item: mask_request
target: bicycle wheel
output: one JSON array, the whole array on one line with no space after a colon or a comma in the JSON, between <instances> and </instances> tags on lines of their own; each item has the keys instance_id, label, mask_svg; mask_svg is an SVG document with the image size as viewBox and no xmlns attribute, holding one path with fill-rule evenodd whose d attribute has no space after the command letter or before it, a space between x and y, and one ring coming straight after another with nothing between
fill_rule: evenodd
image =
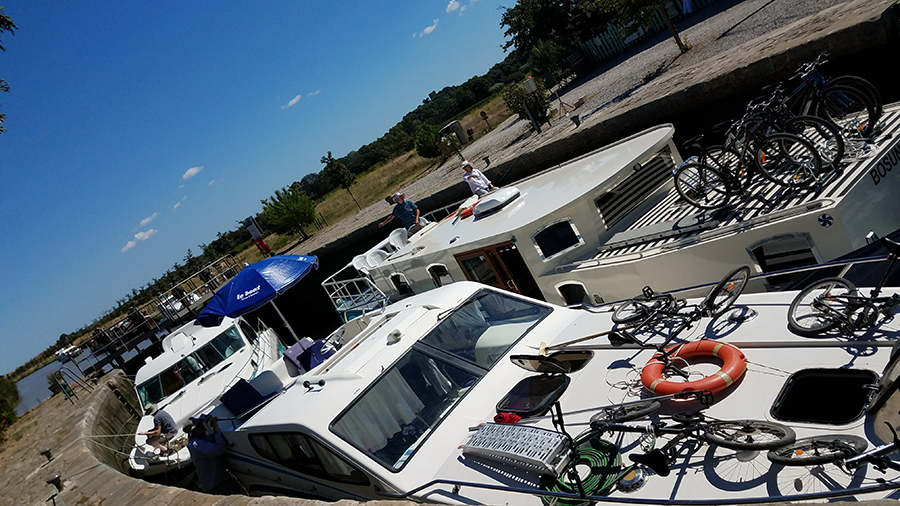
<instances>
[{"instance_id":1,"label":"bicycle wheel","mask_svg":"<svg viewBox=\"0 0 900 506\"><path fill-rule=\"evenodd\" d=\"M877 118L874 106L864 94L856 89L844 86L828 86L819 96L815 107L816 115L833 122L846 134L856 137L860 136L868 138L872 135Z\"/></svg>"},{"instance_id":2,"label":"bicycle wheel","mask_svg":"<svg viewBox=\"0 0 900 506\"><path fill-rule=\"evenodd\" d=\"M707 151L706 163L717 169L725 176L730 188L731 194L739 194L745 190L749 185L753 175L753 171L749 170L749 164L753 161L742 160L742 155L735 149L720 145L716 145L710 147Z\"/></svg>"},{"instance_id":3,"label":"bicycle wheel","mask_svg":"<svg viewBox=\"0 0 900 506\"><path fill-rule=\"evenodd\" d=\"M648 317L653 313L657 311L668 311L674 308L675 302L674 297L662 295L649 299L642 296L636 297L616 307L611 317L614 323L621 324L627 324L639 321Z\"/></svg>"},{"instance_id":4,"label":"bicycle wheel","mask_svg":"<svg viewBox=\"0 0 900 506\"><path fill-rule=\"evenodd\" d=\"M767 458L774 463L786 466L806 466L827 464L859 454L866 449L868 442L863 438L852 435L824 435L797 440L789 445L771 450L767 454Z\"/></svg>"},{"instance_id":5,"label":"bicycle wheel","mask_svg":"<svg viewBox=\"0 0 900 506\"><path fill-rule=\"evenodd\" d=\"M713 317L717 317L722 314L730 308L742 292L750 276L750 268L746 265L735 268L731 271L721 280L713 288L700 305Z\"/></svg>"},{"instance_id":6,"label":"bicycle wheel","mask_svg":"<svg viewBox=\"0 0 900 506\"><path fill-rule=\"evenodd\" d=\"M823 167L836 167L843 157L845 152L845 144L839 128L829 121L815 116L798 116L785 121L784 126L786 132L802 137L810 142L816 149L821 159Z\"/></svg>"},{"instance_id":7,"label":"bicycle wheel","mask_svg":"<svg viewBox=\"0 0 900 506\"><path fill-rule=\"evenodd\" d=\"M844 86L856 89L866 95L872 103L875 109L875 115L879 120L883 114L883 100L880 93L875 86L865 79L857 76L849 75L839 76L828 81L829 87L838 86Z\"/></svg>"},{"instance_id":8,"label":"bicycle wheel","mask_svg":"<svg viewBox=\"0 0 900 506\"><path fill-rule=\"evenodd\" d=\"M714 421L705 423L702 429L701 438L708 443L734 450L756 450L773 449L788 445L795 441L795 433L791 428L774 422L751 420L739 420L737 421Z\"/></svg>"},{"instance_id":9,"label":"bicycle wheel","mask_svg":"<svg viewBox=\"0 0 900 506\"><path fill-rule=\"evenodd\" d=\"M815 183L821 171L822 164L820 156L812 143L802 137L787 133L774 133L763 139L757 148L755 155L755 161L762 174L769 180L779 185L796 187L808 186Z\"/></svg>"},{"instance_id":10,"label":"bicycle wheel","mask_svg":"<svg viewBox=\"0 0 900 506\"><path fill-rule=\"evenodd\" d=\"M824 278L818 282L808 286L798 293L791 303L788 315L788 325L791 331L803 336L815 336L829 331L839 326L844 318L848 318L852 311L847 298L857 296L857 289L850 281L840 277Z\"/></svg>"},{"instance_id":11,"label":"bicycle wheel","mask_svg":"<svg viewBox=\"0 0 900 506\"><path fill-rule=\"evenodd\" d=\"M640 419L650 415L656 412L661 408L661 403L657 400L651 398L646 400L624 405L609 406L601 409L590 418L592 422L597 421L615 423L622 423Z\"/></svg>"},{"instance_id":12,"label":"bicycle wheel","mask_svg":"<svg viewBox=\"0 0 900 506\"><path fill-rule=\"evenodd\" d=\"M727 205L730 195L729 186L725 177L721 172L710 165L692 162L684 164L676 170L674 176L676 190L682 198L692 205L701 209L717 209Z\"/></svg>"}]
</instances>

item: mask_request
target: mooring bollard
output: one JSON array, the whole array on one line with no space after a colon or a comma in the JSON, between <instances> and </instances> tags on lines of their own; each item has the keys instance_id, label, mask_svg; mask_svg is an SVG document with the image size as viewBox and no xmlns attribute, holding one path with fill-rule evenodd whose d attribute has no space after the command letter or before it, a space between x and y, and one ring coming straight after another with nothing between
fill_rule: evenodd
<instances>
[{"instance_id":1,"label":"mooring bollard","mask_svg":"<svg viewBox=\"0 0 900 506\"><path fill-rule=\"evenodd\" d=\"M61 492L63 488L63 484L62 484L60 475L57 473L47 478L46 483L54 485L57 491L57 492Z\"/></svg>"},{"instance_id":2,"label":"mooring bollard","mask_svg":"<svg viewBox=\"0 0 900 506\"><path fill-rule=\"evenodd\" d=\"M577 128L581 123L581 119L580 116L576 114L577 115L574 115L570 118Z\"/></svg>"},{"instance_id":3,"label":"mooring bollard","mask_svg":"<svg viewBox=\"0 0 900 506\"><path fill-rule=\"evenodd\" d=\"M48 462L52 461L53 457L52 458L52 453L50 448L43 448L40 453L46 458Z\"/></svg>"}]
</instances>

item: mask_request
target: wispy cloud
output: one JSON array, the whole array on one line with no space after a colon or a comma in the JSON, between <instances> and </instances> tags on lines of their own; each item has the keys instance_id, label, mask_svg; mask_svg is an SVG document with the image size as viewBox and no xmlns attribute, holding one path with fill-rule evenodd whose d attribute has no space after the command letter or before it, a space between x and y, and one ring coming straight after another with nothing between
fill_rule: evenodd
<instances>
[{"instance_id":1,"label":"wispy cloud","mask_svg":"<svg viewBox=\"0 0 900 506\"><path fill-rule=\"evenodd\" d=\"M183 175L182 178L185 181L191 178L200 172L204 169L204 166L197 166L189 168Z\"/></svg>"},{"instance_id":2,"label":"wispy cloud","mask_svg":"<svg viewBox=\"0 0 900 506\"><path fill-rule=\"evenodd\" d=\"M188 196L185 196L178 202L173 206L173 210L177 210L178 208L182 206L182 204L186 201L187 197Z\"/></svg>"},{"instance_id":3,"label":"wispy cloud","mask_svg":"<svg viewBox=\"0 0 900 506\"><path fill-rule=\"evenodd\" d=\"M307 94L307 97L318 95L321 91L321 89L318 89L317 91L311 92Z\"/></svg>"},{"instance_id":4,"label":"wispy cloud","mask_svg":"<svg viewBox=\"0 0 900 506\"><path fill-rule=\"evenodd\" d=\"M446 8L446 12L449 13L454 11L460 8L460 3L456 0L451 0Z\"/></svg>"},{"instance_id":5,"label":"wispy cloud","mask_svg":"<svg viewBox=\"0 0 900 506\"><path fill-rule=\"evenodd\" d=\"M214 185L218 184L219 180L213 179L208 184L209 187L216 186Z\"/></svg>"},{"instance_id":6,"label":"wispy cloud","mask_svg":"<svg viewBox=\"0 0 900 506\"><path fill-rule=\"evenodd\" d=\"M465 5L461 7L460 12L462 12L466 10L466 8L471 6L475 4L478 0L471 0L468 6L465 6Z\"/></svg>"},{"instance_id":7,"label":"wispy cloud","mask_svg":"<svg viewBox=\"0 0 900 506\"><path fill-rule=\"evenodd\" d=\"M141 232L134 235L134 239L128 242L121 250L122 254L133 248L138 244L142 242L147 240L157 233L157 230L153 229L149 229L149 230Z\"/></svg>"},{"instance_id":8,"label":"wispy cloud","mask_svg":"<svg viewBox=\"0 0 900 506\"><path fill-rule=\"evenodd\" d=\"M152 222L159 214L160 213L156 212L151 215L143 219L136 228L142 228L146 226Z\"/></svg>"},{"instance_id":9,"label":"wispy cloud","mask_svg":"<svg viewBox=\"0 0 900 506\"><path fill-rule=\"evenodd\" d=\"M427 27L421 32L419 33L419 37L422 37L431 33L432 33L437 26L439 22L439 19L434 19L433 24Z\"/></svg>"},{"instance_id":10,"label":"wispy cloud","mask_svg":"<svg viewBox=\"0 0 900 506\"><path fill-rule=\"evenodd\" d=\"M295 105L301 100L302 96L298 94L285 105L282 106L282 109L286 109L291 107Z\"/></svg>"}]
</instances>

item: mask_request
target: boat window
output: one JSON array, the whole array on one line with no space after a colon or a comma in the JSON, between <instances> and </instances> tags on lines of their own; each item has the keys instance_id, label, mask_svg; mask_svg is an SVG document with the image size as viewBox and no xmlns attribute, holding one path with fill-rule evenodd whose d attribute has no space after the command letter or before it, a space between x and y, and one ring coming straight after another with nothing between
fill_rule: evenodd
<instances>
[{"instance_id":1,"label":"boat window","mask_svg":"<svg viewBox=\"0 0 900 506\"><path fill-rule=\"evenodd\" d=\"M367 454L390 470L399 470L479 377L474 374L465 371L413 348L386 371L332 423L331 430L340 437Z\"/></svg>"},{"instance_id":2,"label":"boat window","mask_svg":"<svg viewBox=\"0 0 900 506\"><path fill-rule=\"evenodd\" d=\"M546 225L533 234L531 238L543 260L547 260L558 254L569 250L584 244L584 242L575 225L570 219L565 219Z\"/></svg>"},{"instance_id":3,"label":"boat window","mask_svg":"<svg viewBox=\"0 0 900 506\"><path fill-rule=\"evenodd\" d=\"M159 376L156 376L136 387L140 396L141 407L151 403L156 403L164 398L162 387Z\"/></svg>"},{"instance_id":4,"label":"boat window","mask_svg":"<svg viewBox=\"0 0 900 506\"><path fill-rule=\"evenodd\" d=\"M239 323L241 331L251 344L254 344L258 338L257 332L255 330L249 323L241 319Z\"/></svg>"},{"instance_id":5,"label":"boat window","mask_svg":"<svg viewBox=\"0 0 900 506\"><path fill-rule=\"evenodd\" d=\"M427 270L437 288L454 282L445 265L441 264L435 264L427 268Z\"/></svg>"},{"instance_id":6,"label":"boat window","mask_svg":"<svg viewBox=\"0 0 900 506\"><path fill-rule=\"evenodd\" d=\"M585 289L584 285L580 283L573 283L562 284L558 287L558 291L565 301L566 305L581 304L591 305L592 301Z\"/></svg>"},{"instance_id":7,"label":"boat window","mask_svg":"<svg viewBox=\"0 0 900 506\"><path fill-rule=\"evenodd\" d=\"M235 327L231 326L211 341L211 344L221 353L224 358L228 358L243 347L244 343Z\"/></svg>"},{"instance_id":8,"label":"boat window","mask_svg":"<svg viewBox=\"0 0 900 506\"><path fill-rule=\"evenodd\" d=\"M464 270L469 273L469 278L474 281L489 285L497 285L498 281L494 271L488 262L487 257L482 254L475 257L461 260L460 262Z\"/></svg>"},{"instance_id":9,"label":"boat window","mask_svg":"<svg viewBox=\"0 0 900 506\"><path fill-rule=\"evenodd\" d=\"M222 356L211 343L209 343L198 350L194 354L205 366L207 369L213 367L224 360Z\"/></svg>"},{"instance_id":10,"label":"boat window","mask_svg":"<svg viewBox=\"0 0 900 506\"><path fill-rule=\"evenodd\" d=\"M805 234L792 234L767 239L748 248L763 273L768 273L791 268L809 266L819 264L811 246L811 239ZM806 275L806 273L797 273L769 277L765 278L768 286L773 289L783 288Z\"/></svg>"},{"instance_id":11,"label":"boat window","mask_svg":"<svg viewBox=\"0 0 900 506\"><path fill-rule=\"evenodd\" d=\"M822 369L802 369L789 376L772 406L771 413L774 418L781 421L839 425L850 423L862 417L873 392L878 385L878 375L873 371L862 369Z\"/></svg>"},{"instance_id":12,"label":"boat window","mask_svg":"<svg viewBox=\"0 0 900 506\"><path fill-rule=\"evenodd\" d=\"M314 440L303 434L297 433L271 433L269 434L250 434L249 439L251 445L258 454L265 458L288 468L304 474L343 483L368 485L369 481L366 475Z\"/></svg>"},{"instance_id":13,"label":"boat window","mask_svg":"<svg viewBox=\"0 0 900 506\"><path fill-rule=\"evenodd\" d=\"M405 275L400 273L396 273L390 276L391 282L399 295L408 295L413 293L408 281Z\"/></svg>"},{"instance_id":14,"label":"boat window","mask_svg":"<svg viewBox=\"0 0 900 506\"><path fill-rule=\"evenodd\" d=\"M420 342L467 360L487 370L493 367L495 363L539 321L551 312L550 308L492 291L484 290L473 299L459 307L446 317L427 335Z\"/></svg>"}]
</instances>

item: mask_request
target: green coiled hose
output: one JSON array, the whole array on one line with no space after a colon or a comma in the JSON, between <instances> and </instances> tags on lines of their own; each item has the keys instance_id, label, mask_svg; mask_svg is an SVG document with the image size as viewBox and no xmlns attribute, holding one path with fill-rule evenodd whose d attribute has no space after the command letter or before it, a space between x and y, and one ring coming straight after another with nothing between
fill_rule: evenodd
<instances>
[{"instance_id":1,"label":"green coiled hose","mask_svg":"<svg viewBox=\"0 0 900 506\"><path fill-rule=\"evenodd\" d=\"M541 477L541 489L551 492L575 494L579 494L578 485L568 480L568 470L575 466L586 465L590 468L590 474L582 479L582 486L586 495L605 495L614 487L620 476L622 470L621 459L618 447L612 443L601 438L594 433L589 432L586 437L579 436L575 441L578 457L571 462L558 478L550 477ZM556 505L567 506L582 506L591 502L578 499L560 498L541 496L542 502L548 505L556 498Z\"/></svg>"}]
</instances>

